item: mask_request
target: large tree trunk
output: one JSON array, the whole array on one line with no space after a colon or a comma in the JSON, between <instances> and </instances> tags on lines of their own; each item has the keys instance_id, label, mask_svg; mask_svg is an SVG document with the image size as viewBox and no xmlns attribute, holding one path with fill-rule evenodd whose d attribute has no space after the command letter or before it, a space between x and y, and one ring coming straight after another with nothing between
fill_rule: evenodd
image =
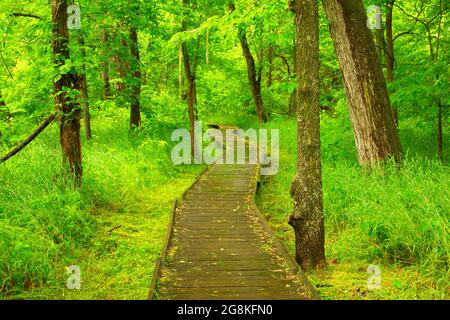
<instances>
[{"instance_id":1,"label":"large tree trunk","mask_svg":"<svg viewBox=\"0 0 450 320\"><path fill-rule=\"evenodd\" d=\"M395 55L394 50L393 27L393 10L394 0L392 0L387 2L386 7L387 12L386 15L386 46L385 55L387 70L387 82L392 82L394 78L394 71ZM397 128L398 126L398 111L396 107L392 107L392 111L394 120Z\"/></svg>"},{"instance_id":2,"label":"large tree trunk","mask_svg":"<svg viewBox=\"0 0 450 320\"><path fill-rule=\"evenodd\" d=\"M81 78L81 83L80 99L82 104L85 133L86 139L89 140L92 138L91 127L91 122L89 102L88 91L87 81L86 62L86 54L84 36L80 33L78 37L78 43L81 49L82 63L81 67L82 71Z\"/></svg>"},{"instance_id":3,"label":"large tree trunk","mask_svg":"<svg viewBox=\"0 0 450 320\"><path fill-rule=\"evenodd\" d=\"M373 165L392 156L399 163L402 157L402 150L397 130L393 118L386 83L381 68L371 33L366 24L367 18L362 0L323 0L324 7L329 21L331 33L345 84L346 92L354 133L360 163L364 165Z\"/></svg>"},{"instance_id":4,"label":"large tree trunk","mask_svg":"<svg viewBox=\"0 0 450 320\"><path fill-rule=\"evenodd\" d=\"M295 67L297 76L298 96L296 100L298 133L297 142L298 154L296 175L291 186L291 191L294 201L294 211L289 220L289 224L294 228L296 239L296 259L305 271L326 265L324 243L324 227L321 166L320 135L319 76L320 57L319 52L319 25L318 4L317 0L290 0L290 8L295 14L296 35L297 39L296 52L297 62Z\"/></svg>"},{"instance_id":5,"label":"large tree trunk","mask_svg":"<svg viewBox=\"0 0 450 320\"><path fill-rule=\"evenodd\" d=\"M67 168L69 174L77 186L81 186L82 176L82 153L80 137L80 108L77 100L71 98L66 94L66 90L80 90L80 80L74 69L70 72L61 74L58 80L54 81L54 91L56 107L60 113L60 143L62 148L63 160L63 166ZM64 66L65 62L70 59L69 48L69 35L67 27L67 0L52 0L52 10L53 32L52 43L53 55L53 59L58 69Z\"/></svg>"},{"instance_id":6,"label":"large tree trunk","mask_svg":"<svg viewBox=\"0 0 450 320\"><path fill-rule=\"evenodd\" d=\"M289 115L291 116L295 116L297 111L296 108L297 104L296 100L297 100L298 93L297 95L297 89L296 87L292 93L291 92L289 103ZM294 72L293 72L296 79L297 79L297 71L299 67L297 64L298 61L297 56L297 41L296 37L294 37L293 44L292 49L293 47L292 54L293 68Z\"/></svg>"},{"instance_id":7,"label":"large tree trunk","mask_svg":"<svg viewBox=\"0 0 450 320\"><path fill-rule=\"evenodd\" d=\"M103 81L103 94L102 98L103 100L107 100L111 98L112 94L111 93L111 88L109 72L109 57L108 59L105 51L105 56L102 58L104 59L101 63L101 77ZM107 32L108 31L103 30L101 36L103 44L103 46L107 47L108 45L109 36Z\"/></svg>"},{"instance_id":8,"label":"large tree trunk","mask_svg":"<svg viewBox=\"0 0 450 320\"><path fill-rule=\"evenodd\" d=\"M142 126L140 108L140 99L142 75L141 72L139 47L137 31L133 26L130 30L131 50L131 54L133 58L132 68L133 72L133 81L131 95L131 102L130 125L130 129Z\"/></svg>"}]
</instances>

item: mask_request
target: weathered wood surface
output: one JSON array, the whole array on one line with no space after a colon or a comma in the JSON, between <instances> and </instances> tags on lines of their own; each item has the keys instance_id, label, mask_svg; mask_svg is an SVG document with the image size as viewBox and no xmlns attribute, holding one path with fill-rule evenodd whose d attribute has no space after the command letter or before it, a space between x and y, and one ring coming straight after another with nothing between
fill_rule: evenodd
<instances>
[{"instance_id":1,"label":"weathered wood surface","mask_svg":"<svg viewBox=\"0 0 450 320\"><path fill-rule=\"evenodd\" d=\"M295 263L272 233L254 204L254 195L259 175L259 165L214 165L204 172L194 185L184 194L183 198L176 206L168 235L167 244L160 261L158 261L149 298L154 299L179 299L188 300L219 299L254 300L283 299L319 299L316 291L307 281Z\"/></svg>"}]
</instances>

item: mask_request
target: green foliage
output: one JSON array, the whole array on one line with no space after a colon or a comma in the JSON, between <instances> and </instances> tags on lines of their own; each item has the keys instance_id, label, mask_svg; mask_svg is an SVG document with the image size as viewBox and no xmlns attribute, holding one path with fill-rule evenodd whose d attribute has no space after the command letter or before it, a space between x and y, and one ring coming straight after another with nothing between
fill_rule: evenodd
<instances>
[{"instance_id":1,"label":"green foliage","mask_svg":"<svg viewBox=\"0 0 450 320\"><path fill-rule=\"evenodd\" d=\"M450 169L432 160L426 160L427 150L423 150L419 153L409 152L409 156L400 169L394 164L368 172L363 170L357 166L355 156L356 152L348 126L342 118L348 118L344 112L333 120L326 115L322 115L322 146L324 209L326 229L326 249L328 261L337 261L337 266L333 266L321 281L334 286L343 274L354 272L346 269L348 265L366 268L371 264L381 265L383 270L389 270L386 276L383 272L383 277L390 277L398 271L392 265L407 269L408 274L415 274L417 283L428 283L423 293L412 290L401 293L405 288L384 287L379 295L373 292L372 299L381 297L395 299L404 295L408 298L444 298L447 293L449 275L450 249L449 225L450 199L447 191L450 186ZM266 127L280 129L280 173L275 177L264 180L258 194L258 206L282 239L290 249L295 249L292 229L287 224L287 218L292 210L292 200L289 194L290 183L296 169L295 121L288 119L270 121ZM343 293L337 289L325 289L324 293L335 299L344 298ZM402 136L406 150L410 150L410 145L404 141L416 144L414 137ZM333 280L323 280L330 276ZM407 133L413 135L414 131Z\"/></svg>"},{"instance_id":2,"label":"green foliage","mask_svg":"<svg viewBox=\"0 0 450 320\"><path fill-rule=\"evenodd\" d=\"M84 182L80 190L70 188L62 173L56 123L21 153L0 166L0 296L10 298L145 298L151 275L149 271L161 248L171 202L190 184L200 167L174 167L170 160L171 134L174 129L187 126L187 105L182 96L186 93L187 83L183 64L179 64L179 43L185 42L192 60L198 46L196 82L199 120L256 128L258 124L237 30L245 30L261 84L265 111L271 121L265 127L281 129L281 159L280 174L263 182L259 195L259 205L285 243L293 249L293 233L285 221L292 208L289 187L296 168L296 122L288 117L290 97L296 86L293 50L295 28L285 0L238 0L235 12L230 12L227 1L191 0L187 6L180 0L155 1L76 1L82 12L82 30L70 32L70 60L59 70L53 66L51 43L51 9L48 1L1 0L0 9L0 94L0 139L0 154L4 154L24 139L54 109L53 82L63 73L86 70L93 135L92 141L83 141ZM375 298L448 298L449 214L448 126L450 97L449 8L439 15L439 0L416 1L396 0L393 15L396 61L394 79L389 85L392 103L399 111L399 129L405 152L405 163L399 170L391 164L368 173L359 167L340 70L324 12L320 7L320 103L323 109L321 124L324 196L327 231L327 254L330 261L337 260L324 275L314 275L311 280L328 285L320 288L326 298L361 298L361 292L355 294L353 282L366 280L357 269L373 262L383 266L384 291L363 296ZM128 124L131 89L137 80L133 72L139 66L143 74L140 98L143 128L129 133ZM65 290L66 266L78 263L86 275L82 290L77 293ZM437 100L443 104L444 162L436 163ZM140 62L131 55L130 27L138 30ZM106 69L110 80L111 98L103 100L104 83L101 75ZM20 9L41 18L12 16ZM384 16L386 0L364 2L380 5ZM66 90L71 99L78 98L79 90ZM76 40L81 34L84 39L84 47ZM188 31L181 32L184 20ZM210 61L206 65L207 46ZM381 65L386 68L384 56Z\"/></svg>"}]
</instances>

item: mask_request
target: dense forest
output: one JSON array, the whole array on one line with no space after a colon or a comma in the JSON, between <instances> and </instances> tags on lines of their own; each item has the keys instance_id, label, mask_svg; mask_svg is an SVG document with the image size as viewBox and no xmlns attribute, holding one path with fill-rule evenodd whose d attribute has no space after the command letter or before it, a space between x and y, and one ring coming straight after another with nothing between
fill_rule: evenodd
<instances>
[{"instance_id":1,"label":"dense forest","mask_svg":"<svg viewBox=\"0 0 450 320\"><path fill-rule=\"evenodd\" d=\"M446 0L147 0L75 0L1 0L0 13L0 299L146 299L154 264L162 248L173 200L180 197L207 165L176 165L171 161L172 131L186 127L194 138L194 121L250 129L279 129L279 173L261 177L255 203L323 299L450 299L450 170L449 166L450 62L450 2ZM81 286L78 291L66 286L69 265L81 269ZM376 268L379 282L375 289L367 286L371 266ZM196 157L195 137L191 142L191 156Z\"/></svg>"}]
</instances>

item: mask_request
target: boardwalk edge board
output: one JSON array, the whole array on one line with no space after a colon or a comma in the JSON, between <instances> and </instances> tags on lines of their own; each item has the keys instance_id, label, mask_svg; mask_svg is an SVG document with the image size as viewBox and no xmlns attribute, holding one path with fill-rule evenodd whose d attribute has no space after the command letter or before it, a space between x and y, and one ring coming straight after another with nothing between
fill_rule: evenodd
<instances>
[{"instance_id":1,"label":"boardwalk edge board","mask_svg":"<svg viewBox=\"0 0 450 320\"><path fill-rule=\"evenodd\" d=\"M205 173L209 170L210 166L208 166L198 175L194 181L183 193L179 199L175 199L173 203L172 210L169 219L165 241L161 255L156 259L149 292L148 296L148 300L155 300L157 293L157 289L158 281L161 269L164 265L166 258L168 249L173 232L173 227L175 219L175 215L178 208L179 203L186 195L199 181Z\"/></svg>"},{"instance_id":2,"label":"boardwalk edge board","mask_svg":"<svg viewBox=\"0 0 450 320\"><path fill-rule=\"evenodd\" d=\"M260 225L270 238L274 246L281 257L286 263L289 268L291 274L297 277L308 291L312 300L320 300L320 297L315 287L310 283L298 264L290 254L288 250L280 239L275 234L255 203L255 196L259 187L260 171L260 165L258 164L256 168L252 183L252 189L250 203L249 203L252 210L257 218ZM172 239L177 209L180 207L188 192L192 190L202 178L215 165L212 165L205 168L197 177L190 187L184 192L180 198L174 201L173 208L170 217L165 243L161 254L156 260L148 297L149 300L154 300L158 298L158 288L161 271L165 265L167 253L169 247Z\"/></svg>"}]
</instances>

